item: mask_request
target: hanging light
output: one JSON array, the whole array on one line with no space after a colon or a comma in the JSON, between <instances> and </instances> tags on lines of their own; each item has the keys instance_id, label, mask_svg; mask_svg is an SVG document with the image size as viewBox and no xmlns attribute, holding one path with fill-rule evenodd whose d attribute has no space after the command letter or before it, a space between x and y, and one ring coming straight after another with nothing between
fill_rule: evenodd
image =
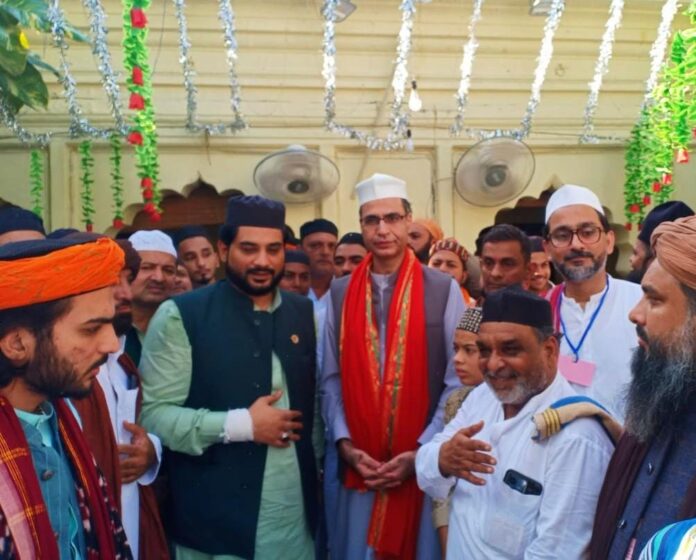
<instances>
[{"instance_id":1,"label":"hanging light","mask_svg":"<svg viewBox=\"0 0 696 560\"><path fill-rule=\"evenodd\" d=\"M414 142L413 142L411 129L407 129L407 138L405 146L406 151L411 152L415 151L414 150Z\"/></svg>"},{"instance_id":2,"label":"hanging light","mask_svg":"<svg viewBox=\"0 0 696 560\"><path fill-rule=\"evenodd\" d=\"M342 22L350 16L355 10L358 7L349 0L340 0L338 4L335 9L335 22L338 23Z\"/></svg>"},{"instance_id":3,"label":"hanging light","mask_svg":"<svg viewBox=\"0 0 696 560\"><path fill-rule=\"evenodd\" d=\"M412 88L410 94L408 104L409 109L414 112L419 112L422 108L422 101L418 93L417 88L417 84L416 80L412 80L411 84Z\"/></svg>"}]
</instances>

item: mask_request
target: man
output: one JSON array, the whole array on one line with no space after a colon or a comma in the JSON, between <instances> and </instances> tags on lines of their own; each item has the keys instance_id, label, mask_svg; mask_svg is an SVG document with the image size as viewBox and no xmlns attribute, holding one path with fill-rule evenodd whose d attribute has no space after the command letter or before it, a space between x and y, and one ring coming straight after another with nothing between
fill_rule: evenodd
<instances>
[{"instance_id":1,"label":"man","mask_svg":"<svg viewBox=\"0 0 696 560\"><path fill-rule=\"evenodd\" d=\"M515 284L527 285L529 274L529 266L531 251L531 244L527 235L517 227L509 224L500 224L492 227L482 238L480 262L483 293L483 298L490 293Z\"/></svg>"},{"instance_id":2,"label":"man","mask_svg":"<svg viewBox=\"0 0 696 560\"><path fill-rule=\"evenodd\" d=\"M0 246L17 241L34 240L40 240L46 237L42 219L32 212L11 204L7 204L4 206L0 207Z\"/></svg>"},{"instance_id":3,"label":"man","mask_svg":"<svg viewBox=\"0 0 696 560\"><path fill-rule=\"evenodd\" d=\"M100 239L92 242L37 240L13 243L0 248L0 457L0 548L3 558L132 558L119 516L112 503L108 486L98 471L68 399L89 395L100 366L118 346L112 325L114 315L113 287L123 266L123 253L112 240Z\"/></svg>"},{"instance_id":4,"label":"man","mask_svg":"<svg viewBox=\"0 0 696 560\"><path fill-rule=\"evenodd\" d=\"M135 364L139 364L142 348L142 343L150 321L161 303L171 296L175 287L177 254L172 241L168 235L158 230L139 231L131 235L128 239L141 258L139 272L131 284L133 324L127 334L125 351Z\"/></svg>"},{"instance_id":5,"label":"man","mask_svg":"<svg viewBox=\"0 0 696 560\"><path fill-rule=\"evenodd\" d=\"M613 444L598 422L590 418L581 418L564 425L562 430L544 441L535 441L532 420L559 400L576 395L567 381L557 373L559 346L553 330L551 308L547 301L516 286L490 293L484 302L478 342L485 383L474 389L453 420L430 442L419 448L416 465L419 486L434 498L446 498L452 489L447 549L449 558L496 558L500 559L583 558L587 553L601 480L611 457Z\"/></svg>"},{"instance_id":6,"label":"man","mask_svg":"<svg viewBox=\"0 0 696 560\"><path fill-rule=\"evenodd\" d=\"M409 224L408 233L408 243L421 263L427 265L431 246L436 242L444 239L444 234L440 226L435 220L429 219L415 219Z\"/></svg>"},{"instance_id":7,"label":"man","mask_svg":"<svg viewBox=\"0 0 696 560\"><path fill-rule=\"evenodd\" d=\"M190 225L180 228L174 235L174 241L181 264L188 270L194 288L200 287L214 283L216 279L215 274L220 264L219 258L208 236L206 229L201 226Z\"/></svg>"},{"instance_id":8,"label":"man","mask_svg":"<svg viewBox=\"0 0 696 560\"><path fill-rule=\"evenodd\" d=\"M283 274L279 284L280 289L296 293L303 296L308 296L310 288L310 262L308 257L303 251L297 250L286 250L285 255L285 264Z\"/></svg>"},{"instance_id":9,"label":"man","mask_svg":"<svg viewBox=\"0 0 696 560\"><path fill-rule=\"evenodd\" d=\"M177 266L174 285L171 295L178 295L190 291L194 289L193 284L188 269L179 261L177 261Z\"/></svg>"},{"instance_id":10,"label":"man","mask_svg":"<svg viewBox=\"0 0 696 560\"><path fill-rule=\"evenodd\" d=\"M445 402L449 394L459 383L451 363L453 336L464 307L459 288L452 278L420 264L408 246L408 227L411 221L411 209L404 180L386 175L376 174L356 186L360 204L359 217L368 256L352 274L334 282L327 314L322 382L322 411L344 467L344 476L338 500L338 511L326 512L334 525L335 537L330 537L331 556L345 560L364 559L372 550L377 557L434 559L438 554L438 544L430 518L430 505L417 488L414 476L415 450L441 429ZM327 471L324 476L338 476Z\"/></svg>"},{"instance_id":11,"label":"man","mask_svg":"<svg viewBox=\"0 0 696 560\"><path fill-rule=\"evenodd\" d=\"M126 332L131 328L132 318L130 284L137 275L141 259L128 240L118 240L117 244L124 251L125 263L114 291L116 314L113 321L120 348L108 356L107 362L100 367L96 383L89 396L74 403L82 421L83 430L98 466L104 475L120 507L121 517L128 541L135 559L169 559L168 546L160 518L155 494L151 486L159 471L162 452L160 438L143 430L136 422L141 402L139 374L136 367L123 352ZM78 239L86 236L101 237L94 234L76 233L69 237Z\"/></svg>"},{"instance_id":12,"label":"man","mask_svg":"<svg viewBox=\"0 0 696 560\"><path fill-rule=\"evenodd\" d=\"M670 222L682 217L686 217L694 215L693 211L686 203L679 201L669 201L655 207L648 213L643 222L642 227L632 248L632 254L629 260L632 269L631 278L639 284L643 276L654 257L650 251L650 238L655 229L663 222Z\"/></svg>"},{"instance_id":13,"label":"man","mask_svg":"<svg viewBox=\"0 0 696 560\"><path fill-rule=\"evenodd\" d=\"M171 534L179 560L206 558L314 558L312 535L316 524L317 476L312 435L315 398L315 336L311 302L302 296L277 290L284 264L283 229L285 210L282 204L257 196L242 196L229 199L226 220L220 232L219 253L225 256L227 279L167 301L158 309L146 337L141 365L144 401L142 419L145 428L159 435L168 452Z\"/></svg>"},{"instance_id":14,"label":"man","mask_svg":"<svg viewBox=\"0 0 696 560\"><path fill-rule=\"evenodd\" d=\"M364 259L367 253L361 233L349 232L344 235L339 241L334 253L334 277L339 278L351 274Z\"/></svg>"},{"instance_id":15,"label":"man","mask_svg":"<svg viewBox=\"0 0 696 560\"><path fill-rule=\"evenodd\" d=\"M629 387L626 420L626 432L619 442L605 479L597 510L591 553L593 559L636 559L652 535L670 523L696 516L696 342L696 216L663 223L655 229L651 239L652 251L655 256L642 280L643 297L630 313L630 319L636 326L640 346L634 352L631 367L632 379Z\"/></svg>"},{"instance_id":16,"label":"man","mask_svg":"<svg viewBox=\"0 0 696 560\"><path fill-rule=\"evenodd\" d=\"M632 350L637 344L636 332L628 319L628 313L640 298L640 289L637 285L611 277L606 272L607 257L614 249L615 238L598 197L586 187L565 185L551 196L546 206L545 249L565 282L552 290L549 296L555 316L555 327L563 336L560 349L559 370L580 394L587 395L606 407L614 418L622 422L625 414L625 391L630 379L630 362Z\"/></svg>"},{"instance_id":17,"label":"man","mask_svg":"<svg viewBox=\"0 0 696 560\"><path fill-rule=\"evenodd\" d=\"M551 275L551 265L549 257L544 249L543 238L539 236L533 236L529 238L531 243L530 268L530 275L528 285L528 289L543 298L545 298L547 294L554 286L550 281Z\"/></svg>"}]
</instances>

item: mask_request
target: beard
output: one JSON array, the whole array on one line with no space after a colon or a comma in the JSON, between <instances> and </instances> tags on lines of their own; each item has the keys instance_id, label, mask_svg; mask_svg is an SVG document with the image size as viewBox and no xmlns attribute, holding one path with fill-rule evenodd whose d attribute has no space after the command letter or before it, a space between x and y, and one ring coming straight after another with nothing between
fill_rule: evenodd
<instances>
[{"instance_id":1,"label":"beard","mask_svg":"<svg viewBox=\"0 0 696 560\"><path fill-rule=\"evenodd\" d=\"M607 253L605 252L596 257L592 253L584 251L573 250L560 261L553 261L554 265L566 281L577 282L581 282L593 277L596 273L604 268L607 260ZM566 262L579 257L586 257L592 259L592 265L588 266L575 266L567 265Z\"/></svg>"},{"instance_id":2,"label":"beard","mask_svg":"<svg viewBox=\"0 0 696 560\"><path fill-rule=\"evenodd\" d=\"M694 352L692 336L695 320L690 318L668 347L655 341L649 343L649 352L640 346L634 352L631 365L632 381L628 390L627 401L626 430L644 443L655 437L663 427L673 429L696 394L696 356ZM637 329L640 337L647 341L644 330L639 325Z\"/></svg>"},{"instance_id":3,"label":"beard","mask_svg":"<svg viewBox=\"0 0 696 560\"><path fill-rule=\"evenodd\" d=\"M238 289L244 293L251 296L259 296L268 294L274 291L282 279L284 274L283 270L272 276L271 281L267 286L259 287L252 286L247 279L249 275L259 272L268 272L272 274L276 273L273 269L260 267L248 269L241 276L228 265L226 267L226 275L229 281Z\"/></svg>"},{"instance_id":4,"label":"beard","mask_svg":"<svg viewBox=\"0 0 696 560\"><path fill-rule=\"evenodd\" d=\"M488 386L501 404L514 405L522 405L545 389L545 380L541 377L533 380L520 375L517 376L516 382L513 388L502 391L496 390L489 380L501 374L495 374L489 371L484 371L484 378ZM504 376L509 375L509 372L500 372Z\"/></svg>"},{"instance_id":5,"label":"beard","mask_svg":"<svg viewBox=\"0 0 696 560\"><path fill-rule=\"evenodd\" d=\"M49 400L64 397L80 399L88 395L92 389L92 384L83 384L81 381L86 373L106 363L107 359L106 355L92 365L84 372L76 372L74 365L67 359L59 355L52 341L46 338L37 341L36 350L34 359L26 366L21 376L28 387L36 393L44 396Z\"/></svg>"},{"instance_id":6,"label":"beard","mask_svg":"<svg viewBox=\"0 0 696 560\"><path fill-rule=\"evenodd\" d=\"M423 264L428 265L427 264L429 260L429 253L431 245L432 244L427 244L424 248L417 252L414 251L416 257L419 262Z\"/></svg>"},{"instance_id":7,"label":"beard","mask_svg":"<svg viewBox=\"0 0 696 560\"><path fill-rule=\"evenodd\" d=\"M117 337L120 337L124 335L128 332L132 325L133 319L131 312L125 312L121 313L117 313L114 318L113 322L113 326Z\"/></svg>"}]
</instances>

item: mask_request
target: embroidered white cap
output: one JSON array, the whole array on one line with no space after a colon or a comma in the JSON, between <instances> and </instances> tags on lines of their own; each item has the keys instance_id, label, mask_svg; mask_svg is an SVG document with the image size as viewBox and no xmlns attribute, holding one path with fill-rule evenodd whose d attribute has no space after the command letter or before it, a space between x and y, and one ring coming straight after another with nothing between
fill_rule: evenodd
<instances>
[{"instance_id":1,"label":"embroidered white cap","mask_svg":"<svg viewBox=\"0 0 696 560\"><path fill-rule=\"evenodd\" d=\"M148 231L142 230L134 233L128 239L136 251L156 251L165 253L177 258L177 252L175 248L171 237L165 233L159 230L150 230Z\"/></svg>"},{"instance_id":2,"label":"embroidered white cap","mask_svg":"<svg viewBox=\"0 0 696 560\"><path fill-rule=\"evenodd\" d=\"M555 192L551 196L546 206L545 217L545 223L548 223L551 216L554 212L564 207L574 205L586 205L591 207L598 211L601 215L605 215L604 210L599 199L595 193L586 187L571 184L567 184L562 186Z\"/></svg>"},{"instance_id":3,"label":"embroidered white cap","mask_svg":"<svg viewBox=\"0 0 696 560\"><path fill-rule=\"evenodd\" d=\"M408 195L406 187L406 182L399 178L384 174L376 173L369 178L357 184L356 189L360 206L372 201L388 198L399 198L408 200Z\"/></svg>"}]
</instances>

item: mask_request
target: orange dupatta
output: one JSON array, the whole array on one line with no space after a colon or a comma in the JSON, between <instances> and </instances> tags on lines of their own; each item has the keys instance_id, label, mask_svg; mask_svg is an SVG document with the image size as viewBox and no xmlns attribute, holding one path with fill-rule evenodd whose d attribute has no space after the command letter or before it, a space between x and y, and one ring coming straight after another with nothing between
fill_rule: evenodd
<instances>
[{"instance_id":1,"label":"orange dupatta","mask_svg":"<svg viewBox=\"0 0 696 560\"><path fill-rule=\"evenodd\" d=\"M418 449L418 439L425 427L428 408L428 362L426 340L423 271L414 254L409 249L400 267L388 314L383 375L380 379L379 333L374 320L371 276L372 254L368 255L352 275L343 306L340 347L340 361L344 409L353 444L378 461L387 461L404 452ZM368 543L380 558L397 558L405 560L415 558L422 497L415 478L411 477L396 488L376 492L368 533ZM344 485L350 489L365 491L364 480L352 469L348 469Z\"/></svg>"}]
</instances>

